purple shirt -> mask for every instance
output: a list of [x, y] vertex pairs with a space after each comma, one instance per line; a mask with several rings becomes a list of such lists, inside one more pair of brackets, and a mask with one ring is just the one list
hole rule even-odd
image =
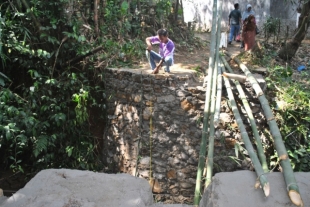
[[166, 58], [166, 57], [170, 57], [172, 60], [172, 65], [174, 61], [173, 60], [173, 55], [175, 48], [175, 46], [172, 40], [168, 39], [168, 42], [166, 43], [161, 43], [159, 37], [157, 36], [153, 36], [150, 38], [150, 42], [153, 44], [159, 44], [159, 52], [160, 56]]

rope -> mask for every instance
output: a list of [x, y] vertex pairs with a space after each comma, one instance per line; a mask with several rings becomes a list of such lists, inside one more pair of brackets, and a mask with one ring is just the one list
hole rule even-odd
[[135, 171], [135, 175], [137, 178], [138, 170], [139, 155], [140, 143], [140, 142], [142, 138], [142, 122], [143, 106], [143, 81], [142, 70], [141, 72], [141, 91], [140, 108], [139, 125], [139, 133], [138, 138], [137, 151], [136, 166]]
[[152, 119], [152, 112], [153, 104], [151, 101], [150, 110], [150, 115], [151, 113], [150, 120], [150, 141], [149, 139], [150, 145], [150, 173], [149, 177], [151, 180], [152, 174], [152, 124], [153, 126]]
[[[153, 103], [151, 100], [150, 107], [150, 116], [151, 114], [150, 119], [150, 141], [149, 139], [150, 145], [150, 175], [149, 177], [151, 180], [152, 176], [152, 138], [153, 122]], [[154, 96], [154, 88], [152, 83], [151, 82], [152, 86], [152, 96]]]

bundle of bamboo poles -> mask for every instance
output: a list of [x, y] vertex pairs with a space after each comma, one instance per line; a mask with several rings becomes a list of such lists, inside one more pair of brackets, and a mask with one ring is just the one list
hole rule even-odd
[[[257, 179], [262, 187], [264, 193], [266, 197], [269, 196], [270, 191], [269, 182], [268, 183], [266, 176], [263, 174], [265, 173], [259, 160], [255, 152], [245, 127], [243, 123], [239, 112], [237, 106], [230, 84], [229, 79], [224, 76], [224, 79], [226, 88], [231, 105], [232, 110], [234, 115], [235, 116], [238, 127], [241, 133], [241, 136], [255, 169], [258, 179]], [[239, 93], [241, 92], [243, 103], [246, 109], [250, 108], [249, 106], [247, 107], [248, 103], [245, 99], [244, 101], [245, 95], [238, 81], [235, 82], [235, 83], [238, 89]], [[249, 114], [252, 114], [251, 109], [245, 111]], [[226, 63], [225, 65], [226, 61], [222, 56], [222, 62], [223, 60], [225, 66], [227, 67]], [[264, 156], [262, 161], [266, 162], [266, 160]], [[223, 69], [223, 73], [225, 71], [224, 67]], [[260, 142], [261, 144], [260, 138], [258, 142]], [[266, 166], [267, 168], [267, 163]]]
[[214, 122], [214, 115], [216, 103], [216, 94], [214, 94], [218, 91], [216, 90], [217, 86], [217, 74], [219, 63], [219, 47], [220, 41], [221, 25], [221, 21], [222, 5], [220, 0], [218, 4], [217, 23], [217, 30], [216, 47], [214, 56], [215, 58], [215, 64], [212, 69], [213, 71], [212, 86], [211, 90], [212, 90], [211, 100], [210, 114], [211, 112], [210, 121], [209, 141], [208, 146], [208, 154], [206, 164], [207, 164], [206, 173], [205, 190], [211, 182], [212, 177], [213, 173], [213, 164], [214, 144], [215, 125]]
[[225, 53], [230, 57], [236, 62], [244, 73], [251, 84], [254, 90], [257, 95], [262, 107], [270, 129], [271, 134], [274, 139], [276, 149], [279, 158], [287, 188], [288, 195], [293, 204], [297, 206], [304, 206], [294, 174], [282, 137], [279, 129], [270, 107], [268, 101], [258, 83], [255, 78], [249, 70], [237, 57], [232, 57], [229, 53]]
[[217, 5], [217, 0], [214, 0], [213, 3], [212, 25], [211, 34], [210, 55], [209, 60], [208, 74], [208, 78], [205, 103], [204, 110], [203, 124], [202, 137], [200, 147], [197, 174], [196, 180], [196, 184], [194, 198], [194, 205], [198, 207], [201, 196], [201, 188], [203, 173], [205, 166], [206, 148], [207, 140], [207, 136], [209, 129], [209, 121], [210, 103], [210, 99], [213, 80], [213, 73], [215, 62], [215, 57], [214, 59], [216, 44], [216, 27], [218, 6]]
[[[202, 187], [205, 191], [212, 180], [213, 170], [214, 144], [214, 138], [215, 130], [219, 123], [219, 119], [222, 89], [222, 78], [224, 78], [225, 85], [236, 121], [244, 143], [255, 169], [257, 176], [255, 187], [261, 186], [265, 196], [270, 195], [270, 187], [266, 175], [268, 168], [263, 148], [254, 118], [251, 109], [244, 92], [239, 82], [243, 83], [246, 81], [253, 83], [252, 87], [256, 92], [262, 104], [264, 112], [271, 113], [266, 116], [271, 128], [278, 129], [267, 101], [264, 98], [262, 90], [254, 78], [250, 75], [248, 70], [238, 62], [241, 68], [245, 73], [246, 76], [233, 74], [232, 70], [223, 56], [219, 54], [219, 49], [221, 30], [221, 21], [222, 5], [220, 0], [213, 0], [213, 8], [210, 51], [206, 95], [204, 112], [202, 138], [201, 141], [198, 166], [194, 202], [194, 206], [198, 206], [202, 193]], [[274, 135], [277, 150], [281, 161], [281, 165], [284, 170], [284, 174], [290, 198], [295, 205], [299, 206], [303, 206], [298, 187], [295, 180], [288, 158], [280, 133], [275, 131]], [[244, 126], [231, 89], [229, 79], [233, 79], [241, 99], [249, 118], [257, 148], [258, 156], [255, 151], [248, 134]], [[204, 189], [202, 186], [203, 176], [206, 174]], [[208, 144], [208, 155], [206, 159], [207, 141], [207, 137], [209, 137]], [[228, 74], [225, 70], [225, 66], [229, 72]]]

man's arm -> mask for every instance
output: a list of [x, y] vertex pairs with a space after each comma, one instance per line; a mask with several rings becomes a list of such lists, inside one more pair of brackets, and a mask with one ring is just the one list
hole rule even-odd
[[242, 19], [243, 22], [245, 19], [246, 14], [247, 13], [243, 12], [241, 17]]
[[147, 50], [151, 51], [152, 49], [151, 37], [147, 37], [145, 41], [146, 41], [147, 46]]

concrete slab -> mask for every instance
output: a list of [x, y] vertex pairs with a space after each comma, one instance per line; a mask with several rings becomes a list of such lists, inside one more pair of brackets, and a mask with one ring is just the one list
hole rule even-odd
[[[271, 191], [270, 192], [270, 196], [266, 198], [263, 194], [262, 190], [254, 188], [256, 177], [256, 173], [249, 171], [235, 171], [237, 172], [223, 173], [218, 173], [213, 178], [212, 183], [204, 194], [199, 206], [202, 207], [273, 207], [296, 207], [291, 202], [288, 196], [283, 175], [280, 172], [267, 174], [267, 178], [269, 182]], [[295, 175], [304, 204], [304, 206], [310, 206], [310, 173], [296, 172]]]
[[156, 203], [158, 204], [154, 204], [149, 207], [194, 207], [192, 205], [180, 204], [162, 204]]
[[39, 172], [31, 181], [27, 183], [25, 187], [17, 192], [9, 198], [2, 196], [0, 200], [1, 207], [104, 207], [187, 207], [191, 206], [180, 204], [164, 204], [156, 203], [154, 204], [152, 192], [149, 184], [145, 179], [139, 178], [126, 174], [108, 174], [85, 171], [62, 169], [50, 169]]
[[84, 171], [63, 169], [50, 169], [39, 172], [31, 181], [27, 183], [25, 187], [17, 192], [3, 203], [2, 202], [2, 207], [71, 207], [103, 207], [141, 207], [153, 205], [153, 199], [150, 187], [146, 180], [134, 177], [127, 174], [117, 174], [113, 175], [101, 173], [96, 173], [88, 171]]

